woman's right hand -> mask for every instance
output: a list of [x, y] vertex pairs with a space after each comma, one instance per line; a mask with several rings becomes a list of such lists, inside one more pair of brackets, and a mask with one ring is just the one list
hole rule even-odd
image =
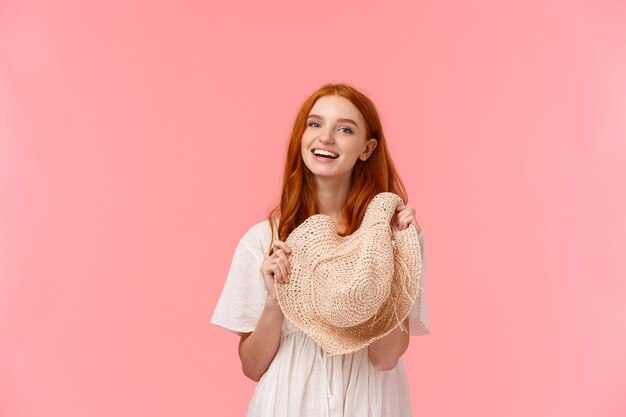
[[274, 280], [281, 284], [289, 281], [291, 267], [289, 261], [288, 256], [291, 252], [291, 250], [287, 244], [279, 240], [275, 240], [272, 246], [274, 252], [270, 255], [265, 257], [260, 268], [263, 275], [266, 289], [270, 297], [275, 298]]

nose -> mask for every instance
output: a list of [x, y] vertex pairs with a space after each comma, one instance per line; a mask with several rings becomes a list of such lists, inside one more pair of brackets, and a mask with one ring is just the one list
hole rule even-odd
[[334, 132], [330, 127], [326, 127], [320, 130], [319, 138], [320, 142], [325, 143], [334, 143]]

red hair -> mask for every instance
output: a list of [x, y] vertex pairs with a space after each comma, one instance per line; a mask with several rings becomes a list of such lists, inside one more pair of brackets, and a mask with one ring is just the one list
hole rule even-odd
[[[392, 192], [398, 194], [405, 204], [409, 204], [406, 190], [397, 173], [389, 153], [378, 113], [372, 101], [361, 92], [347, 84], [339, 83], [329, 83], [322, 86], [305, 100], [296, 117], [289, 143], [283, 177], [283, 183], [280, 203], [270, 211], [268, 218], [274, 232], [276, 223], [272, 219], [276, 214], [280, 216], [277, 235], [279, 240], [285, 241], [290, 233], [310, 216], [318, 214], [317, 199], [317, 189], [314, 176], [304, 163], [301, 154], [301, 140], [306, 127], [307, 118], [315, 102], [322, 96], [335, 95], [346, 98], [359, 110], [365, 121], [366, 139], [373, 138], [379, 142], [366, 162], [358, 158], [352, 172], [352, 185], [342, 211], [342, 216], [347, 225], [347, 231], [340, 236], [352, 234], [360, 225], [369, 202], [380, 192]], [[272, 254], [273, 236], [267, 253]]]

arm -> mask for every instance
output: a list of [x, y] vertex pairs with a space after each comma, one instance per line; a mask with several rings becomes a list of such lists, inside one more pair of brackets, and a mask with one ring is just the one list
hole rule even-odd
[[243, 373], [249, 378], [257, 382], [268, 368], [274, 357], [279, 347], [282, 325], [284, 316], [274, 295], [266, 297], [265, 307], [253, 332], [245, 333], [241, 335], [238, 351], [242, 366]]
[[[375, 369], [382, 371], [391, 370], [396, 366], [399, 359], [407, 349], [409, 344], [409, 334], [403, 330], [398, 326], [388, 334], [372, 343], [368, 347], [368, 355]], [[403, 321], [403, 326], [408, 330], [408, 318]]]
[[[408, 317], [403, 321], [403, 326], [407, 331], [403, 331], [399, 326], [387, 335], [368, 345], [368, 356], [375, 369], [382, 371], [393, 369], [397, 364], [400, 358], [408, 348], [410, 336], [408, 332], [409, 326], [409, 319]], [[415, 209], [405, 205], [400, 205], [395, 208], [398, 212], [395, 218], [397, 222], [399, 230], [404, 230], [411, 224], [415, 225], [418, 235], [421, 235], [421, 229], [415, 218]]]
[[286, 243], [276, 239], [273, 244], [274, 252], [266, 256], [260, 268], [267, 293], [263, 311], [253, 331], [241, 335], [238, 351], [242, 366], [243, 373], [257, 383], [269, 367], [277, 352], [280, 345], [284, 315], [277, 300], [274, 287], [275, 282], [284, 283], [288, 281], [288, 274], [290, 270], [289, 262], [286, 253], [292, 252]]

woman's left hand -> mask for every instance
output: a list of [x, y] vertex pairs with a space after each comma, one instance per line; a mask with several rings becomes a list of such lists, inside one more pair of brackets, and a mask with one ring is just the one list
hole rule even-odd
[[396, 209], [396, 218], [395, 220], [399, 230], [403, 230], [409, 227], [410, 224], [414, 224], [418, 233], [420, 232], [420, 227], [416, 220], [415, 213], [416, 213], [415, 209], [409, 206], [403, 205], [398, 205]]

